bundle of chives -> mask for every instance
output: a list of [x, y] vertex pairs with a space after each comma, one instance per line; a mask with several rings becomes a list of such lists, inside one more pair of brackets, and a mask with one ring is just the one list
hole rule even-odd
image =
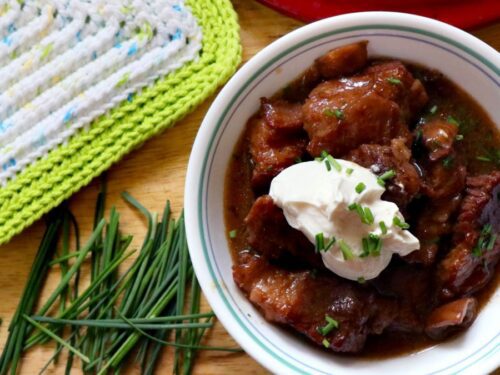
[[[32, 273], [11, 326], [7, 344], [0, 360], [0, 375], [8, 372], [15, 373], [23, 350], [52, 340], [56, 342], [55, 352], [42, 370], [46, 370], [52, 362], [56, 362], [61, 351], [67, 348], [68, 356], [65, 373], [70, 374], [75, 356], [80, 357], [84, 373], [104, 374], [110, 372], [119, 373], [129, 353], [134, 349], [143, 374], [153, 374], [162, 346], [174, 346], [174, 374], [189, 374], [192, 370], [196, 350], [218, 350], [234, 352], [241, 349], [200, 346], [204, 333], [213, 325], [214, 313], [200, 313], [200, 289], [189, 259], [183, 215], [177, 221], [171, 217], [170, 203], [167, 201], [160, 221], [128, 193], [123, 193], [123, 198], [146, 217], [148, 224], [147, 232], [137, 257], [122, 275], [118, 276], [118, 267], [134, 252], [128, 251], [133, 236], [123, 236], [119, 228], [120, 216], [113, 207], [107, 221], [104, 217], [105, 207], [105, 188], [102, 188], [97, 200], [94, 218], [94, 230], [85, 245], [81, 248], [77, 222], [66, 206], [62, 206], [52, 217], [34, 263]], [[53, 292], [37, 312], [32, 313], [49, 267], [61, 267], [61, 280]], [[90, 260], [90, 284], [84, 289], [78, 289], [82, 263]], [[70, 252], [70, 235], [72, 227], [75, 235], [75, 252]], [[52, 259], [58, 243], [62, 245], [58, 256]], [[65, 327], [70, 327], [68, 337], [64, 339]], [[174, 341], [167, 341], [171, 335]]]

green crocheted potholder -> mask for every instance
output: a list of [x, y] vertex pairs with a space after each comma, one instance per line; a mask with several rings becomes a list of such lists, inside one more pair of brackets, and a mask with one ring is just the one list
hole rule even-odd
[[191, 111], [211, 94], [233, 74], [241, 59], [241, 50], [237, 17], [229, 0], [188, 0], [187, 2], [202, 29], [203, 35], [202, 50], [197, 61], [189, 63], [158, 81], [155, 85], [145, 89], [130, 102], [124, 102], [104, 116], [93, 122], [89, 129], [78, 133], [68, 143], [53, 150], [45, 157], [30, 165], [0, 189], [0, 244], [4, 243], [66, 199], [150, 137], [168, 128]]

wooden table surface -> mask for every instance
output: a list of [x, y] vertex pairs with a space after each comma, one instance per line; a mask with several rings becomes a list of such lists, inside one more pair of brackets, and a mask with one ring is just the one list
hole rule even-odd
[[[132, 233], [135, 237], [134, 244], [138, 245], [145, 232], [145, 224], [138, 214], [125, 205], [119, 196], [122, 191], [127, 190], [150, 210], [160, 212], [166, 199], [171, 199], [175, 213], [179, 213], [182, 207], [185, 175], [189, 154], [198, 128], [214, 97], [212, 97], [173, 128], [146, 143], [139, 149], [131, 153], [107, 173], [108, 188], [107, 207], [116, 206], [121, 215], [122, 230], [126, 233]], [[44, 221], [38, 221], [6, 245], [0, 247], [0, 317], [4, 320], [0, 329], [0, 351], [2, 351], [7, 335], [7, 327], [15, 310], [25, 283], [36, 251], [44, 230]], [[234, 5], [239, 16], [244, 62], [271, 42], [301, 25], [301, 23], [276, 13], [251, 0], [234, 0]], [[198, 356], [194, 373], [203, 374], [259, 374], [267, 372], [258, 363], [244, 353], [235, 354], [204, 352]], [[98, 183], [95, 181], [71, 198], [71, 206], [79, 221], [84, 239], [89, 234], [93, 217], [93, 211]], [[50, 356], [53, 350], [51, 346], [33, 350], [26, 354], [20, 370], [20, 374], [37, 374]], [[210, 345], [235, 346], [237, 345], [225, 331], [221, 324], [217, 323], [204, 344]], [[472, 32], [477, 36], [498, 50], [500, 46], [500, 23]], [[157, 372], [171, 373], [171, 350], [165, 350]], [[45, 289], [47, 293], [60, 278], [55, 269], [50, 275]], [[48, 373], [59, 374], [63, 366], [50, 367]], [[139, 372], [137, 368], [130, 368], [128, 373], [135, 374]], [[209, 305], [203, 300], [203, 308], [208, 311]], [[74, 373], [79, 373], [79, 367], [75, 367]]]

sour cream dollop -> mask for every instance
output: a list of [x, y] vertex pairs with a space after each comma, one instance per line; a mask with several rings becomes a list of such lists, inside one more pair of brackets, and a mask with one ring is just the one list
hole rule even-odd
[[[325, 250], [320, 252], [325, 266], [337, 275], [350, 280], [371, 279], [377, 277], [388, 265], [394, 253], [404, 256], [420, 248], [419, 240], [407, 230], [403, 229], [404, 219], [398, 208], [394, 203], [382, 200], [381, 196], [385, 190], [377, 181], [377, 176], [367, 169], [349, 161], [336, 159], [336, 169], [332, 166], [327, 170], [327, 161], [311, 161], [295, 164], [285, 169], [271, 181], [270, 194], [275, 204], [281, 208], [290, 226], [302, 232], [313, 244], [317, 245], [318, 235], [323, 236], [325, 247], [335, 239], [335, 243]], [[367, 255], [366, 251], [367, 245], [363, 246], [363, 238], [367, 239], [371, 235], [373, 239], [379, 238], [381, 242], [379, 255]], [[358, 205], [366, 212], [366, 208], [373, 216], [373, 223], [362, 223], [362, 215], [353, 207]], [[353, 255], [346, 260], [346, 250]]]

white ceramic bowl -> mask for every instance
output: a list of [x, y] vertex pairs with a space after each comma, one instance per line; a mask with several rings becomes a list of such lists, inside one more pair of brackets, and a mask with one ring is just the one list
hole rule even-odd
[[259, 108], [259, 97], [272, 95], [313, 63], [314, 59], [333, 48], [360, 40], [369, 40], [368, 50], [370, 56], [384, 56], [407, 60], [440, 70], [477, 100], [489, 114], [496, 124], [500, 125], [500, 56], [495, 50], [476, 38], [452, 26], [430, 19], [407, 14], [382, 12], [366, 12], [333, 17], [303, 27], [279, 39], [264, 49], [242, 67], [219, 94], [203, 121], [195, 141], [189, 163], [185, 192], [185, 215], [191, 259], [205, 295], [219, 319], [226, 329], [247, 352], [272, 372], [282, 374], [304, 373], [309, 374], [425, 374], [486, 373], [500, 365], [500, 291], [496, 293], [469, 330], [455, 339], [411, 355], [381, 360], [365, 360], [336, 355], [317, 349], [306, 340], [292, 335], [285, 330], [265, 321], [234, 284], [231, 272], [232, 261], [227, 243], [223, 212], [224, 177], [234, 146], [248, 119]]

